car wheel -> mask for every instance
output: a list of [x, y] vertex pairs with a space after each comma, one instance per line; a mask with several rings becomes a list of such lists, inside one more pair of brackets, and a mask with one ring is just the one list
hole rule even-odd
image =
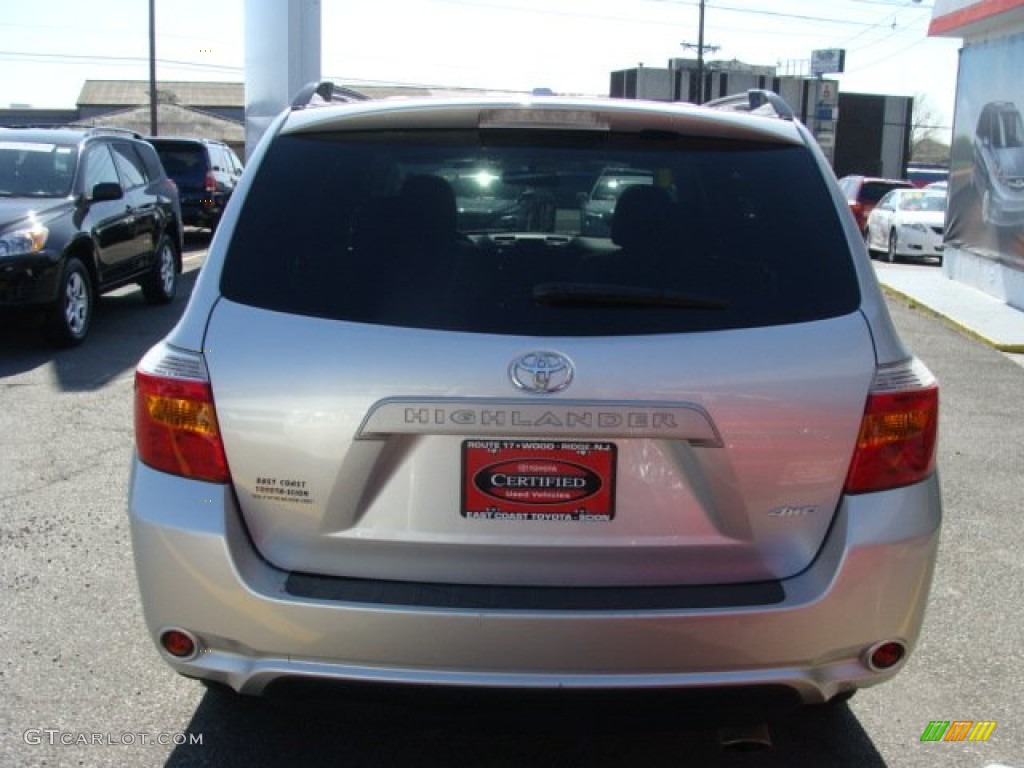
[[56, 301], [49, 311], [47, 329], [51, 341], [57, 345], [67, 347], [76, 346], [84, 341], [90, 327], [94, 309], [94, 300], [95, 296], [91, 278], [84, 264], [77, 257], [69, 257], [65, 262], [60, 276], [58, 296]]
[[171, 302], [175, 297], [178, 280], [176, 253], [169, 239], [165, 236], [161, 238], [157, 250], [157, 258], [152, 273], [140, 284], [146, 301], [152, 304], [166, 304]]
[[897, 260], [896, 250], [898, 237], [895, 228], [890, 233], [887, 252], [887, 261], [894, 264]]

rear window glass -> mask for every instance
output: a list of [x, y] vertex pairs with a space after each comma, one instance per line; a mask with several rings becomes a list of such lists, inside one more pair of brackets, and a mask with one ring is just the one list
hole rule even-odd
[[205, 148], [199, 145], [187, 144], [159, 144], [155, 146], [167, 175], [179, 182], [183, 181], [201, 185], [204, 181], [208, 168]]
[[809, 151], [794, 146], [650, 135], [579, 135], [568, 132], [425, 132], [278, 136], [257, 171], [228, 248], [221, 288], [232, 301], [277, 311], [356, 322], [471, 332], [536, 336], [654, 334], [798, 323], [846, 314], [858, 308], [859, 294], [847, 243], [830, 194]]
[[860, 197], [862, 202], [877, 204], [881, 198], [894, 189], [901, 188], [910, 187], [910, 183], [904, 184], [896, 184], [885, 182], [865, 182], [861, 191]]

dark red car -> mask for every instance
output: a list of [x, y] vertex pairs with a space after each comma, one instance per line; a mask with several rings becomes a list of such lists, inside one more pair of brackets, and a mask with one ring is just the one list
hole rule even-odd
[[901, 188], [913, 188], [913, 184], [909, 181], [856, 175], [849, 175], [839, 179], [839, 185], [846, 198], [858, 224], [859, 229], [862, 233], [866, 231], [868, 216], [882, 197], [892, 189]]

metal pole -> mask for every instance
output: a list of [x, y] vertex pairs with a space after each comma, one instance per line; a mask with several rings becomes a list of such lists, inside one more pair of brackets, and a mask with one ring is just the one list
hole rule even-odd
[[699, 7], [699, 27], [697, 53], [697, 94], [696, 103], [699, 105], [703, 103], [704, 97], [704, 24], [705, 0], [700, 0]]
[[155, 0], [149, 0], [149, 74], [150, 108], [150, 135], [158, 136], [157, 113], [157, 94], [155, 38]]

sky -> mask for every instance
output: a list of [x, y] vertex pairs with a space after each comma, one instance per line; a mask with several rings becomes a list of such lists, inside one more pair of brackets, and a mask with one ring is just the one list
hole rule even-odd
[[[639, 65], [665, 67], [671, 58], [695, 58], [699, 32], [700, 0], [321, 0], [322, 78], [349, 85], [388, 83], [526, 91], [543, 86], [560, 93], [607, 95], [610, 72]], [[816, 49], [845, 48], [846, 72], [838, 76], [841, 91], [912, 96], [927, 103], [934, 124], [947, 134], [953, 117], [959, 39], [927, 37], [933, 0], [705, 0], [705, 60], [735, 60], [754, 65], [777, 65], [781, 74], [796, 74]], [[0, 0], [0, 107], [73, 108], [85, 79], [149, 79], [149, 0]], [[244, 81], [244, 0], [155, 0], [157, 79]]]

